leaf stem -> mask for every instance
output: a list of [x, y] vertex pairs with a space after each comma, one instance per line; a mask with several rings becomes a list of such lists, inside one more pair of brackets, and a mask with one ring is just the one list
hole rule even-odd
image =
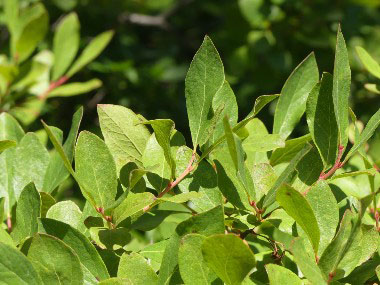
[[343, 167], [344, 163], [341, 162], [341, 159], [343, 155], [344, 146], [340, 145], [339, 144], [338, 151], [338, 155], [334, 165], [327, 173], [323, 172], [321, 174], [319, 178], [319, 180], [325, 180], [331, 176], [339, 169], [342, 167]]
[[11, 218], [8, 214], [7, 219], [7, 224], [8, 232], [11, 233], [12, 231], [12, 223]]
[[62, 77], [55, 81], [51, 82], [48, 88], [48, 89], [38, 96], [39, 99], [43, 101], [44, 100], [46, 100], [50, 92], [54, 90], [56, 88], [60, 86], [66, 82], [69, 78], [68, 76], [62, 76]]

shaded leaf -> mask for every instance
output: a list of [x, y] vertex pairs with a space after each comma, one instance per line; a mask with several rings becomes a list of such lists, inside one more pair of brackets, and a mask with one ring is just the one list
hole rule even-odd
[[12, 147], [16, 146], [18, 144], [15, 141], [11, 140], [1, 140], [0, 143], [0, 153], [1, 153], [5, 150]]

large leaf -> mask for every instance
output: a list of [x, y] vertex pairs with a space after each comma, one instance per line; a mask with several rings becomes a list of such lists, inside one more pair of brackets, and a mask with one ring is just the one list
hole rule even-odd
[[19, 18], [17, 27], [16, 32], [12, 37], [11, 42], [11, 48], [13, 57], [17, 59], [18, 62], [21, 62], [28, 58], [35, 49], [38, 43], [44, 38], [49, 26], [49, 17], [47, 12], [44, 6], [40, 3], [37, 3], [21, 11]]
[[76, 284], [80, 285], [83, 284], [83, 274], [80, 262], [78, 257], [72, 249], [59, 239], [45, 234], [37, 234], [32, 239], [29, 247], [23, 249], [28, 258], [32, 263], [42, 280], [44, 284]]
[[56, 88], [48, 94], [48, 98], [57, 97], [69, 97], [87, 93], [95, 89], [99, 88], [102, 84], [101, 80], [97, 79], [92, 79], [86, 82], [78, 82], [70, 83], [60, 86]]
[[[74, 155], [74, 148], [80, 124], [82, 119], [83, 113], [83, 106], [74, 113], [72, 120], [71, 128], [64, 144], [61, 146], [59, 142], [53, 143], [56, 149], [51, 156], [47, 170], [45, 176], [43, 186], [43, 190], [48, 193], [52, 191], [64, 181], [69, 175], [69, 171], [67, 167], [71, 168], [71, 163], [73, 159]], [[50, 134], [49, 136], [54, 139]], [[64, 165], [67, 164], [67, 166]]]
[[206, 237], [198, 234], [190, 234], [183, 237], [179, 248], [178, 257], [179, 271], [180, 269], [181, 276], [185, 283], [186, 284], [210, 284], [215, 278], [214, 274], [210, 270], [207, 265], [203, 258], [202, 252], [201, 248], [202, 244]]
[[224, 70], [222, 62], [219, 55], [210, 38], [206, 36], [201, 46], [194, 57], [186, 77], [185, 84], [185, 90], [187, 111], [188, 115], [190, 128], [194, 150], [198, 145], [202, 145], [208, 140], [208, 132], [207, 132], [211, 122], [210, 112], [212, 116], [212, 104], [213, 98], [223, 84], [224, 80]]
[[310, 92], [319, 79], [319, 74], [317, 65], [314, 54], [312, 53], [300, 63], [289, 77], [281, 91], [281, 95], [277, 104], [276, 110], [274, 118], [273, 133], [281, 135], [284, 139], [288, 137], [304, 113], [306, 108], [306, 101]]
[[91, 194], [97, 207], [100, 207], [104, 209], [114, 202], [117, 190], [117, 179], [116, 166], [112, 156], [105, 143], [97, 136], [89, 132], [84, 131], [79, 134], [75, 151], [75, 170], [78, 179], [86, 190], [85, 194], [87, 192]]
[[127, 279], [130, 284], [141, 285], [152, 284], [156, 284], [158, 278], [151, 266], [150, 267], [144, 257], [137, 253], [133, 253], [129, 254], [125, 253], [121, 256], [118, 270], [117, 277], [123, 278]]
[[313, 247], [315, 253], [317, 254], [319, 245], [320, 235], [320, 231], [317, 220], [314, 213], [312, 208], [309, 203], [303, 195], [293, 188], [286, 184], [284, 184], [277, 192], [276, 196], [276, 200], [280, 205], [301, 227], [306, 233]]
[[16, 141], [12, 140], [1, 140], [0, 143], [0, 154], [5, 150], [11, 147], [13, 147], [17, 145]]
[[321, 180], [316, 183], [307, 193], [306, 197], [315, 215], [320, 231], [320, 241], [318, 251], [318, 256], [320, 256], [331, 241], [334, 237], [339, 221], [339, 210], [337, 202], [328, 185], [325, 181]]
[[90, 271], [92, 275], [102, 280], [109, 278], [109, 275], [103, 261], [102, 260], [93, 244], [80, 232], [69, 225], [62, 222], [50, 219], [44, 218], [40, 219], [39, 226], [39, 232], [48, 234], [60, 239], [72, 249], [76, 253], [79, 258], [80, 262]]
[[380, 67], [379, 63], [374, 60], [373, 58], [364, 48], [360, 47], [356, 47], [356, 51], [360, 59], [360, 60], [366, 69], [373, 75], [378, 78], [380, 78]]
[[345, 161], [346, 161], [368, 141], [374, 133], [377, 128], [379, 127], [380, 123], [380, 108], [370, 119], [369, 121], [357, 140], [355, 140], [355, 142], [353, 146], [348, 153], [345, 159]]
[[37, 233], [38, 229], [37, 220], [40, 215], [40, 196], [33, 183], [29, 183], [22, 191], [18, 200], [16, 211], [16, 222], [14, 230], [12, 233], [12, 237], [17, 245], [24, 239]]
[[70, 13], [61, 20], [57, 26], [54, 36], [53, 42], [54, 64], [52, 70], [52, 80], [54, 81], [60, 78], [71, 64], [75, 57], [79, 48], [80, 38], [79, 29], [80, 31], [80, 24], [76, 13]]
[[172, 156], [171, 147], [171, 134], [174, 128], [174, 123], [172, 120], [166, 119], [160, 119], [156, 120], [152, 120], [143, 123], [148, 124], [150, 124], [152, 127], [154, 131], [156, 140], [161, 147], [164, 153], [165, 158], [170, 168], [171, 172], [171, 178], [172, 180], [175, 176], [175, 161]]
[[136, 114], [129, 109], [121, 106], [111, 105], [98, 105], [98, 112], [100, 125], [105, 141], [113, 156], [117, 165], [118, 171], [129, 161], [134, 161], [138, 166], [142, 166], [142, 156], [148, 140], [150, 136], [150, 134], [145, 125], [143, 125]]
[[72, 76], [86, 65], [96, 58], [105, 48], [108, 44], [112, 38], [114, 33], [113, 31], [106, 31], [95, 37], [85, 48], [79, 57], [74, 63], [69, 70], [66, 75], [70, 78]]
[[274, 264], [267, 264], [265, 267], [268, 274], [269, 280], [269, 284], [273, 285], [282, 284], [289, 284], [300, 285], [304, 284], [298, 276], [290, 270], [284, 267]]
[[20, 251], [15, 248], [0, 242], [0, 279], [3, 284], [18, 284], [22, 285], [31, 284], [37, 284], [35, 285], [43, 284], [38, 274], [29, 260]]
[[350, 68], [349, 63], [348, 53], [343, 35], [339, 26], [337, 34], [337, 38], [335, 58], [334, 64], [333, 85], [333, 89], [332, 93], [333, 95], [334, 111], [338, 126], [339, 140], [339, 144], [346, 147], [348, 139], [348, 98], [350, 94], [351, 76], [351, 72]]
[[332, 94], [333, 82], [333, 78], [331, 74], [327, 73], [323, 73], [321, 82], [316, 85], [311, 92], [307, 101], [306, 116], [307, 114], [307, 121], [311, 135], [324, 163], [324, 169], [331, 167], [335, 162], [338, 149], [338, 129], [335, 114]]
[[24, 132], [20, 125], [12, 116], [5, 112], [4, 112], [0, 114], [0, 140], [11, 140], [17, 142], [19, 142], [22, 138], [24, 136]]
[[202, 253], [205, 260], [208, 265], [227, 285], [240, 284], [254, 267], [256, 263], [255, 256], [246, 244], [240, 238], [235, 235], [229, 234], [228, 235], [222, 234], [218, 234], [206, 238], [202, 245]]

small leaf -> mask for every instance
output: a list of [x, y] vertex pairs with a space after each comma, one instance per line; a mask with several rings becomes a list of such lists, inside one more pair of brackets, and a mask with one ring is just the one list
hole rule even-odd
[[158, 278], [156, 274], [152, 268], [148, 264], [144, 257], [137, 253], [133, 253], [129, 254], [125, 253], [121, 256], [118, 270], [117, 277], [122, 278], [126, 278], [130, 284], [141, 285], [152, 284], [156, 284]]
[[52, 80], [54, 81], [60, 78], [64, 73], [70, 65], [74, 59], [78, 51], [80, 40], [80, 36], [79, 32], [80, 28], [80, 24], [76, 13], [70, 13], [61, 20], [57, 26], [54, 36], [53, 42], [54, 64], [52, 70]]
[[350, 94], [351, 76], [351, 70], [350, 70], [348, 54], [344, 38], [342, 34], [340, 26], [339, 26], [337, 34], [337, 38], [335, 58], [334, 64], [333, 85], [333, 92], [332, 90], [335, 115], [337, 121], [339, 138], [339, 144], [346, 147], [348, 139], [348, 99]]
[[20, 141], [25, 134], [22, 128], [16, 119], [15, 119], [9, 114], [5, 112], [4, 112], [0, 114], [0, 139], [3, 140], [11, 140], [16, 142], [17, 143]]
[[102, 86], [102, 84], [101, 80], [97, 79], [92, 79], [86, 82], [79, 82], [69, 83], [58, 87], [53, 90], [48, 94], [48, 98], [57, 97], [69, 97], [83, 94], [89, 92]]
[[281, 91], [281, 95], [277, 104], [274, 118], [273, 133], [281, 135], [285, 140], [289, 136], [305, 111], [306, 107], [306, 101], [310, 92], [319, 79], [319, 74], [317, 65], [314, 54], [312, 53], [300, 63], [289, 77]]
[[211, 121], [210, 114], [213, 98], [224, 83], [224, 67], [219, 55], [215, 47], [210, 38], [206, 36], [201, 46], [194, 57], [187, 74], [185, 82], [185, 87], [186, 103], [192, 140], [194, 149], [199, 145], [203, 145], [207, 139], [207, 130], [209, 127]]
[[163, 201], [175, 203], [180, 204], [187, 202], [194, 199], [199, 199], [203, 197], [204, 196], [200, 193], [192, 191], [192, 192], [178, 194], [171, 197], [163, 197], [158, 199], [158, 201]]
[[50, 207], [51, 208], [47, 211], [46, 218], [53, 219], [58, 221], [63, 222], [71, 226], [77, 230], [80, 225], [82, 217], [82, 213], [79, 208], [74, 202], [70, 201], [62, 201], [57, 203]]
[[25, 253], [30, 261], [31, 261], [36, 270], [45, 284], [83, 284], [83, 273], [81, 269], [81, 265], [77, 255], [76, 255], [72, 249], [63, 242], [56, 238], [45, 234], [38, 234], [33, 237], [30, 244]]
[[269, 284], [273, 285], [282, 284], [289, 284], [300, 285], [304, 284], [298, 276], [287, 268], [274, 264], [266, 264], [265, 268], [268, 274], [269, 280]]
[[315, 253], [319, 252], [318, 251], [320, 236], [320, 231], [317, 220], [314, 213], [312, 208], [309, 203], [303, 195], [293, 188], [285, 184], [277, 191], [276, 200], [280, 205], [301, 227], [306, 233], [313, 247]]
[[77, 178], [81, 183], [85, 189], [84, 195], [86, 196], [86, 193], [90, 193], [96, 203], [95, 206], [100, 207], [104, 209], [114, 202], [117, 190], [117, 179], [116, 166], [112, 156], [105, 143], [98, 137], [90, 132], [82, 131], [79, 135], [75, 151], [75, 160], [76, 174]]
[[44, 218], [40, 219], [39, 226], [39, 232], [48, 234], [60, 239], [72, 249], [76, 253], [79, 258], [80, 262], [90, 271], [93, 276], [98, 277], [101, 281], [110, 277], [105, 266], [102, 260], [93, 244], [82, 234], [80, 232], [69, 225], [62, 222], [50, 219]]
[[311, 144], [307, 144], [303, 146], [303, 147], [292, 159], [288, 165], [285, 169], [280, 175], [273, 186], [265, 197], [263, 203], [263, 207], [266, 208], [268, 207], [276, 201], [276, 195], [277, 191], [287, 180], [292, 174], [296, 168], [297, 165], [302, 158], [309, 152], [311, 148]]
[[320, 256], [331, 241], [334, 237], [339, 221], [339, 210], [337, 202], [329, 186], [325, 181], [321, 180], [316, 183], [307, 193], [306, 197], [315, 215], [320, 231], [320, 241], [318, 251], [318, 256]]
[[146, 207], [153, 203], [155, 200], [155, 196], [148, 192], [144, 192], [146, 193], [129, 193], [127, 198], [117, 207], [114, 210], [113, 216], [113, 220], [116, 226], [124, 220], [129, 217], [141, 211]]
[[327, 73], [323, 73], [321, 81], [312, 90], [307, 101], [307, 105], [306, 112], [309, 129], [314, 142], [317, 147], [323, 161], [325, 170], [334, 164], [337, 156], [338, 146], [338, 129], [335, 116], [333, 99], [332, 95], [333, 83], [333, 78], [331, 74]]
[[297, 138], [285, 141], [285, 147], [278, 149], [274, 150], [270, 158], [270, 164], [273, 166], [277, 165], [284, 162], [289, 162], [294, 156], [296, 154], [312, 139], [310, 134], [307, 134], [307, 135]]
[[185, 284], [210, 284], [216, 276], [211, 272], [203, 258], [201, 248], [202, 244], [206, 237], [198, 234], [190, 234], [183, 237], [180, 244], [178, 255], [178, 261], [180, 273], [183, 280]]
[[20, 251], [15, 248], [1, 242], [0, 243], [0, 280], [5, 284], [43, 284], [41, 279], [31, 263]]
[[77, 60], [76, 60], [67, 73], [66, 76], [70, 77], [72, 76], [97, 57], [105, 48], [111, 40], [113, 36], [114, 32], [112, 31], [106, 31], [95, 37], [85, 48]]
[[346, 156], [345, 161], [346, 161], [368, 141], [372, 136], [380, 124], [380, 108], [370, 119], [362, 132], [359, 136], [358, 140], [356, 141], [355, 142], [353, 146], [350, 150]]
[[16, 209], [16, 222], [14, 230], [12, 233], [12, 237], [17, 245], [26, 238], [34, 235], [38, 230], [37, 220], [40, 215], [40, 195], [32, 182], [24, 188], [19, 197]]
[[145, 125], [143, 125], [137, 115], [129, 109], [121, 106], [111, 105], [98, 105], [97, 109], [99, 117], [100, 125], [105, 141], [115, 160], [117, 166], [118, 172], [127, 162], [132, 161], [136, 163], [140, 168], [142, 165], [142, 155], [148, 141], [150, 134]]
[[163, 150], [166, 161], [169, 164], [171, 172], [171, 178], [172, 180], [175, 176], [175, 169], [176, 167], [175, 162], [172, 156], [170, 141], [171, 139], [171, 134], [174, 129], [174, 123], [172, 120], [166, 119], [160, 119], [156, 120], [153, 120], [144, 122], [144, 124], [150, 124], [152, 127], [154, 131], [156, 139], [158, 143], [161, 147]]
[[1, 140], [0, 143], [0, 154], [5, 150], [8, 148], [9, 148], [13, 147], [17, 145], [16, 141], [12, 140]]
[[33, 52], [40, 41], [44, 39], [45, 35], [48, 30], [49, 24], [49, 16], [44, 6], [40, 3], [37, 3], [21, 11], [19, 18], [17, 27], [17, 31], [14, 36], [11, 40], [11, 48], [13, 57], [16, 58], [19, 63], [23, 61], [29, 57]]
[[202, 253], [205, 260], [208, 265], [227, 285], [240, 284], [254, 267], [256, 263], [254, 255], [247, 245], [238, 237], [234, 235], [217, 234], [206, 238], [202, 245]]
[[356, 46], [356, 51], [360, 59], [360, 60], [366, 69], [374, 76], [378, 78], [380, 78], [380, 66], [368, 52], [363, 48], [358, 46], [357, 48]]

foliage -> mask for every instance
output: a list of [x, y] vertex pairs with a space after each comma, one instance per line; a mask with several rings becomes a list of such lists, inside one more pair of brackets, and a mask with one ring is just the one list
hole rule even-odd
[[[380, 181], [379, 169], [364, 147], [380, 125], [380, 109], [373, 115], [362, 131], [357, 126], [356, 117], [348, 105], [351, 72], [343, 33], [338, 29], [334, 74], [323, 73], [321, 80], [314, 55], [309, 55], [290, 75], [279, 95], [266, 95], [258, 98], [248, 116], [238, 122], [238, 110], [234, 94], [226, 79], [222, 59], [208, 35], [195, 55], [186, 77], [185, 90], [192, 144], [190, 149], [171, 119], [148, 120], [125, 107], [107, 104], [98, 105], [100, 127], [104, 139], [88, 131], [78, 132], [84, 109], [79, 108], [73, 116], [71, 129], [65, 139], [61, 130], [43, 123], [44, 128], [54, 148], [45, 145], [35, 133], [26, 133], [12, 116], [5, 112], [0, 115], [1, 155], [0, 193], [4, 224], [0, 232], [0, 279], [8, 284], [31, 282], [38, 284], [84, 284], [266, 284], [282, 284], [285, 280], [290, 284], [358, 284], [377, 281], [380, 261], [378, 243], [380, 230], [378, 204]], [[70, 174], [76, 181], [86, 202], [82, 210], [71, 201], [55, 201], [54, 196]], [[271, 135], [257, 116], [263, 108], [277, 99], [273, 131]], [[288, 139], [305, 112], [310, 134]], [[352, 143], [348, 140], [350, 125], [355, 129]], [[369, 57], [362, 57], [365, 65], [374, 65]], [[84, 61], [80, 59], [72, 68], [76, 70]]]
[[[17, 0], [2, 0], [4, 21], [10, 34], [9, 45], [9, 54], [0, 54], [0, 111], [12, 114], [26, 126], [31, 123], [42, 113], [46, 99], [57, 97], [65, 97], [79, 95], [100, 87], [103, 83], [98, 79], [92, 79], [86, 82], [77, 82], [67, 83], [69, 79], [98, 56], [111, 40], [113, 32], [107, 31], [95, 37], [83, 50], [79, 56], [77, 56], [80, 45], [80, 24], [77, 14], [73, 12], [63, 17], [55, 27], [51, 50], [47, 46], [39, 48], [47, 35], [49, 28], [49, 17], [48, 12], [42, 3], [27, 3]], [[38, 48], [38, 52], [34, 51]]]

